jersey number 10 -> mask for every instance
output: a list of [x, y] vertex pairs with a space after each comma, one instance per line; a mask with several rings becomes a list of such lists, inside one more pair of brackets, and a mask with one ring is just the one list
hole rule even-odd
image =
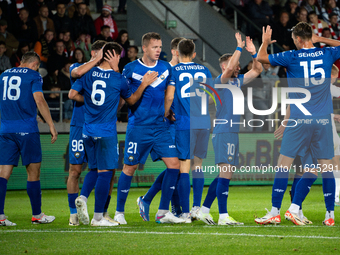
[[[9, 77], [8, 76], [4, 76], [2, 80], [4, 81], [3, 94], [3, 100], [6, 100], [7, 97], [10, 100], [18, 100], [20, 96], [20, 93], [21, 77], [17, 76], [13, 76], [8, 80]], [[15, 95], [12, 95], [11, 91], [15, 91]], [[16, 81], [14, 84], [13, 81]]]

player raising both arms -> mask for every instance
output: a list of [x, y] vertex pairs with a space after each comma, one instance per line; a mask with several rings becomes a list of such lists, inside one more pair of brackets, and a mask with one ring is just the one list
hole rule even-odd
[[[77, 101], [85, 101], [85, 121], [83, 129], [83, 134], [84, 142], [87, 153], [89, 164], [98, 169], [98, 177], [96, 182], [95, 197], [95, 211], [94, 216], [91, 222], [91, 226], [115, 226], [119, 224], [106, 220], [103, 216], [105, 204], [108, 196], [112, 177], [112, 170], [118, 167], [117, 133], [116, 128], [117, 114], [117, 110], [121, 95], [131, 106], [138, 100], [147, 86], [155, 80], [156, 74], [147, 74], [143, 79], [141, 85], [135, 93], [131, 95], [124, 77], [118, 73], [118, 65], [121, 51], [121, 47], [116, 43], [108, 43], [104, 46], [102, 63], [98, 67], [94, 67], [81, 78], [76, 81], [69, 93], [69, 97]], [[115, 67], [113, 71], [105, 56], [114, 55]], [[84, 98], [79, 92], [84, 91]], [[84, 215], [80, 215], [80, 221]]]
[[[229, 215], [227, 209], [227, 200], [229, 192], [229, 184], [233, 174], [232, 167], [239, 164], [239, 140], [238, 135], [239, 129], [239, 125], [216, 125], [213, 132], [213, 136], [212, 140], [215, 154], [215, 164], [218, 164], [221, 170], [218, 177], [211, 183], [203, 205], [199, 213], [199, 218], [210, 226], [215, 224], [209, 212], [213, 202], [217, 195], [219, 211], [219, 216], [218, 225], [243, 225], [243, 223], [238, 222]], [[219, 61], [222, 72], [214, 81], [216, 90], [221, 99], [222, 105], [217, 103], [216, 119], [225, 119], [232, 120], [233, 123], [240, 123], [240, 115], [233, 115], [233, 97], [230, 90], [235, 89], [240, 90], [241, 86], [250, 82], [256, 78], [262, 71], [262, 65], [256, 60], [256, 49], [251, 39], [246, 36], [246, 50], [253, 55], [253, 68], [243, 75], [238, 74], [240, 69], [239, 59], [245, 43], [242, 39], [240, 34], [236, 32], [235, 36], [237, 43], [237, 48], [233, 54], [226, 54], [220, 57]]]
[[53, 123], [48, 106], [44, 98], [42, 91], [43, 80], [37, 70], [40, 64], [40, 57], [34, 52], [28, 52], [22, 57], [20, 66], [7, 70], [0, 75], [1, 89], [1, 118], [0, 143], [0, 226], [15, 226], [16, 224], [8, 220], [4, 213], [4, 206], [7, 187], [7, 182], [13, 171], [13, 167], [17, 165], [21, 154], [22, 164], [26, 166], [27, 174], [27, 193], [30, 199], [32, 210], [32, 223], [36, 224], [43, 223], [50, 223], [54, 221], [55, 216], [47, 216], [41, 212], [41, 200], [40, 171], [42, 156], [39, 131], [36, 118], [37, 116], [37, 108], [49, 126], [52, 137], [51, 143], [55, 142], [58, 135]]
[[[334, 153], [331, 120], [330, 120], [333, 110], [330, 92], [330, 81], [332, 65], [340, 56], [340, 47], [324, 48], [317, 48], [312, 44], [318, 42], [333, 46], [340, 46], [340, 42], [335, 40], [325, 38], [314, 35], [311, 26], [303, 22], [299, 22], [292, 30], [292, 38], [298, 50], [268, 55], [267, 48], [272, 42], [271, 37], [272, 31], [269, 25], [263, 29], [263, 42], [259, 51], [258, 60], [262, 63], [268, 63], [274, 66], [282, 66], [286, 67], [289, 87], [302, 88], [309, 91], [310, 98], [304, 102], [303, 106], [300, 104], [290, 104], [290, 118], [298, 122], [297, 126], [292, 125], [293, 121], [289, 121], [283, 137], [280, 154], [278, 162], [279, 169], [276, 173], [273, 186], [272, 195], [272, 209], [264, 217], [255, 219], [255, 222], [262, 224], [268, 224], [272, 223], [277, 224], [281, 222], [280, 211], [282, 201], [288, 182], [289, 169], [294, 159], [297, 155], [304, 157], [310, 150], [313, 156], [317, 158], [323, 169], [322, 175], [324, 188], [329, 195], [329, 197], [333, 197], [332, 205], [327, 206], [327, 210], [325, 219], [323, 223], [327, 225], [334, 225], [334, 204], [335, 184], [334, 177], [331, 166]], [[303, 221], [298, 216], [299, 207], [316, 178], [315, 173], [306, 171], [299, 182], [300, 184], [296, 189], [292, 205], [286, 213], [285, 217], [295, 223]], [[289, 93], [289, 98], [297, 100], [307, 97], [299, 90], [300, 93]]]

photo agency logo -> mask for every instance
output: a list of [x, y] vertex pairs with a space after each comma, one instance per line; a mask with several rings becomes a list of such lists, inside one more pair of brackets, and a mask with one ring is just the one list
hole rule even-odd
[[[200, 87], [199, 88], [203, 93], [207, 93], [212, 99], [216, 107], [217, 107], [216, 97], [222, 107], [229, 107], [232, 105], [232, 111], [233, 115], [245, 116], [245, 99], [249, 111], [251, 114], [259, 116], [266, 116], [269, 118], [255, 119], [244, 119], [241, 121], [236, 122], [232, 119], [213, 119], [213, 126], [222, 125], [228, 125], [231, 127], [237, 125], [245, 127], [247, 126], [252, 127], [263, 127], [266, 122], [273, 127], [275, 126], [275, 122], [279, 122], [286, 127], [294, 127], [301, 123], [301, 120], [290, 119], [286, 122], [270, 117], [272, 116], [281, 109], [281, 116], [285, 116], [287, 107], [288, 105], [292, 106], [293, 105], [302, 112], [305, 117], [312, 117], [312, 115], [303, 104], [309, 102], [311, 98], [311, 92], [305, 88], [297, 87], [283, 87], [279, 88], [275, 87], [271, 88], [270, 92], [271, 96], [270, 100], [271, 104], [270, 108], [264, 110], [256, 109], [254, 105], [254, 98], [257, 98], [253, 91], [257, 88], [248, 87], [246, 98], [240, 87], [234, 84], [226, 83], [228, 84], [214, 84], [214, 88], [208, 84], [200, 82], [200, 85], [206, 87], [207, 89]], [[198, 95], [202, 97], [201, 112], [202, 115], [207, 115], [208, 96]], [[221, 98], [221, 89], [226, 89], [230, 91], [231, 96]], [[289, 98], [289, 93], [299, 94], [299, 98]], [[220, 91], [220, 94], [216, 91]], [[232, 104], [230, 102], [232, 99]], [[281, 104], [279, 108], [279, 103]]]

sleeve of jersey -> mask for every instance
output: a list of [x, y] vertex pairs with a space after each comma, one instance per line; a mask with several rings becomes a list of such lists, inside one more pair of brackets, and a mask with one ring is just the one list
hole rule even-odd
[[169, 74], [167, 78], [167, 85], [165, 86], [171, 85], [170, 82], [170, 80], [172, 76], [173, 71], [173, 67], [169, 64], [168, 66]]
[[332, 97], [339, 98], [340, 96], [340, 88], [334, 85], [331, 85], [331, 93]]
[[240, 74], [242, 75], [238, 75], [238, 78], [240, 82], [240, 87], [244, 85], [244, 74]]
[[340, 59], [340, 46], [336, 46], [338, 47], [333, 47], [327, 48], [331, 50], [331, 55], [333, 58], [333, 62], [334, 62], [338, 59]]
[[126, 83], [128, 86], [131, 82], [132, 75], [131, 72], [130, 65], [127, 66], [123, 69], [122, 74], [126, 81]]
[[85, 80], [86, 74], [84, 75], [79, 79], [78, 78], [72, 86], [71, 89], [75, 90], [79, 92], [81, 92], [83, 88], [83, 84]]
[[173, 72], [170, 78], [169, 77], [169, 81], [168, 85], [173, 86], [177, 85], [176, 84], [176, 80], [174, 75]]
[[40, 74], [38, 73], [34, 73], [34, 77], [32, 87], [32, 93], [39, 92], [43, 92], [42, 88], [43, 84], [43, 80]]
[[125, 99], [130, 98], [132, 94], [128, 87], [127, 78], [126, 80], [123, 76], [122, 78], [121, 83], [121, 89], [120, 94], [123, 99]]
[[283, 52], [274, 54], [270, 54], [268, 57], [269, 61], [272, 66], [281, 66], [286, 67], [289, 63], [289, 51], [285, 52]]

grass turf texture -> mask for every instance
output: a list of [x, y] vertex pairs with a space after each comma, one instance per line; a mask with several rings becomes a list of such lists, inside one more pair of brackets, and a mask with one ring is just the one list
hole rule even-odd
[[[74, 227], [68, 226], [69, 211], [66, 190], [44, 190], [42, 197], [42, 209], [48, 215], [53, 215], [57, 218], [52, 224], [40, 225], [34, 225], [30, 224], [31, 210], [26, 191], [9, 191], [6, 198], [5, 213], [11, 221], [17, 223], [17, 227], [0, 227], [0, 254], [32, 253], [37, 254], [91, 254], [113, 254], [240, 254], [290, 254], [294, 252], [302, 254], [340, 254], [340, 228], [337, 224], [340, 208], [335, 207], [336, 226], [332, 227], [323, 226], [325, 207], [321, 186], [314, 186], [303, 205], [304, 214], [315, 224], [308, 226], [296, 226], [284, 219], [284, 214], [290, 204], [290, 199], [287, 190], [283, 203], [281, 214], [282, 223], [277, 226], [258, 226], [254, 221], [254, 217], [261, 217], [266, 214], [265, 207], [271, 209], [271, 186], [231, 186], [228, 201], [228, 213], [238, 221], [244, 222], [245, 226], [208, 226], [201, 222], [177, 225], [155, 223], [154, 217], [158, 207], [160, 196], [156, 196], [150, 208], [150, 222], [143, 222], [139, 215], [136, 203], [137, 198], [145, 193], [146, 189], [131, 189], [127, 200], [125, 218], [129, 224], [111, 228], [84, 226]], [[113, 217], [116, 205], [116, 190], [114, 190], [109, 209], [109, 213]], [[92, 219], [94, 204], [94, 195], [91, 194], [88, 204], [89, 214]], [[217, 223], [218, 217], [218, 210], [217, 203], [215, 200], [211, 212]], [[203, 194], [203, 199], [207, 191], [206, 187]]]

